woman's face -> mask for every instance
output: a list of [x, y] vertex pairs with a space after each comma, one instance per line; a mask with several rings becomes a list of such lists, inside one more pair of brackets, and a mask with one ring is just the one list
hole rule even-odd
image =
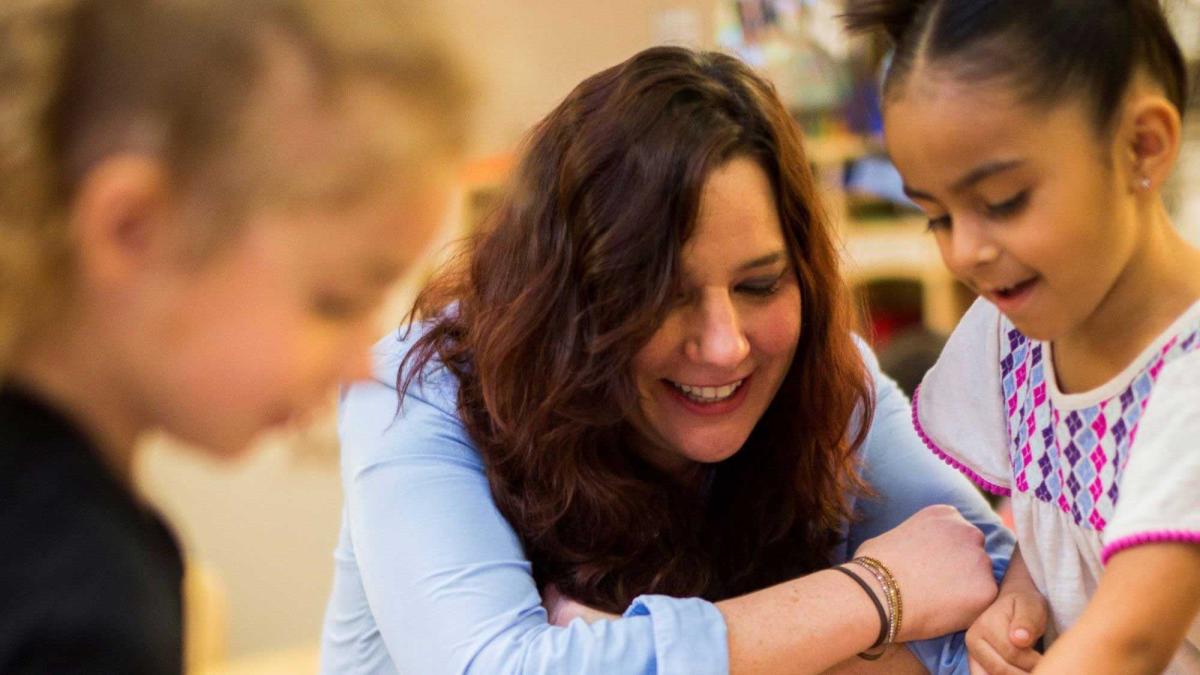
[[634, 424], [640, 435], [639, 449], [648, 460], [671, 473], [684, 473], [698, 463], [717, 463], [738, 452], [772, 400], [789, 368], [800, 336], [801, 302], [798, 283], [785, 243], [770, 180], [759, 164], [749, 158], [737, 158], [714, 170], [704, 186], [695, 230], [682, 252], [681, 285], [677, 302], [650, 339], [636, 355], [632, 366], [640, 398], [640, 417]]

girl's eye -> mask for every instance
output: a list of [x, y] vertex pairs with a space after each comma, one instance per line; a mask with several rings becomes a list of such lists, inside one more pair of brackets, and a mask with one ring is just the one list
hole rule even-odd
[[990, 217], [1001, 219], [1007, 218], [1015, 215], [1021, 211], [1028, 202], [1029, 191], [1026, 190], [1019, 193], [1010, 199], [998, 204], [990, 204], [985, 207]]
[[928, 222], [927, 229], [930, 232], [949, 229], [951, 225], [951, 220], [950, 216], [946, 215], [945, 216], [931, 217]]
[[315, 313], [323, 318], [331, 320], [348, 320], [356, 318], [365, 312], [366, 306], [362, 303], [343, 296], [323, 292], [313, 299], [312, 308]]
[[761, 278], [749, 280], [741, 284], [737, 287], [740, 291], [755, 297], [767, 297], [777, 293], [786, 272], [777, 276], [768, 278]]

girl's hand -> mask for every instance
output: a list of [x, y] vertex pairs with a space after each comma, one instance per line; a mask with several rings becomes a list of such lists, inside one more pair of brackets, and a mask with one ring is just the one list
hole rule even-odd
[[863, 543], [856, 553], [878, 559], [890, 569], [900, 587], [904, 609], [898, 642], [926, 639], [966, 629], [996, 599], [997, 589], [990, 560], [984, 548], [984, 535], [952, 506], [938, 505], [926, 507], [892, 530]]
[[616, 615], [603, 612], [577, 602], [560, 594], [556, 586], [550, 583], [542, 591], [542, 605], [547, 610], [549, 623], [563, 628], [576, 618], [582, 618], [585, 622], [590, 623], [601, 620], [615, 620], [621, 618]]
[[1043, 596], [1034, 589], [1016, 592], [1003, 592], [997, 599], [975, 622], [966, 634], [966, 642], [970, 658], [970, 668], [972, 675], [1020, 675], [1031, 672], [1042, 657], [1033, 647], [1044, 632], [1049, 614], [1048, 604]]

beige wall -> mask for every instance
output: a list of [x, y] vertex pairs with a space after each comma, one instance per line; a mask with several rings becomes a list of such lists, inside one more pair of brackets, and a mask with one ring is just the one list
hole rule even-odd
[[509, 0], [444, 0], [443, 4], [454, 25], [454, 34], [470, 58], [481, 81], [481, 121], [476, 148], [484, 154], [508, 150], [527, 128], [548, 111], [584, 77], [623, 60], [640, 49], [664, 40], [678, 41], [680, 18], [685, 25], [689, 16], [695, 19], [693, 35], [702, 40], [711, 38], [714, 0]]
[[[152, 443], [140, 467], [143, 487], [173, 521], [190, 553], [214, 569], [228, 590], [230, 654], [236, 656], [303, 643], [315, 643], [331, 576], [331, 557], [340, 518], [340, 488], [335, 461], [300, 457], [287, 445], [275, 441], [236, 465], [218, 466], [165, 443]], [[712, 35], [712, 3], [707, 0], [502, 0], [443, 0], [457, 42], [468, 50], [480, 84], [479, 124], [473, 150], [478, 156], [506, 151], [579, 80], [663, 38], [689, 34], [705, 39]]]

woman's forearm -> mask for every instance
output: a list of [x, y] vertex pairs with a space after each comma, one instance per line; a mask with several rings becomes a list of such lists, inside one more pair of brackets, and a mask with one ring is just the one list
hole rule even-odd
[[731, 675], [771, 675], [776, 674], [821, 673], [869, 648], [877, 638], [880, 630], [878, 614], [869, 598], [852, 580], [834, 570], [825, 570], [743, 596], [716, 603], [727, 624]]
[[826, 671], [822, 675], [928, 675], [929, 671], [915, 655], [903, 644], [891, 645], [881, 658], [873, 661], [856, 658], [849, 659]]

